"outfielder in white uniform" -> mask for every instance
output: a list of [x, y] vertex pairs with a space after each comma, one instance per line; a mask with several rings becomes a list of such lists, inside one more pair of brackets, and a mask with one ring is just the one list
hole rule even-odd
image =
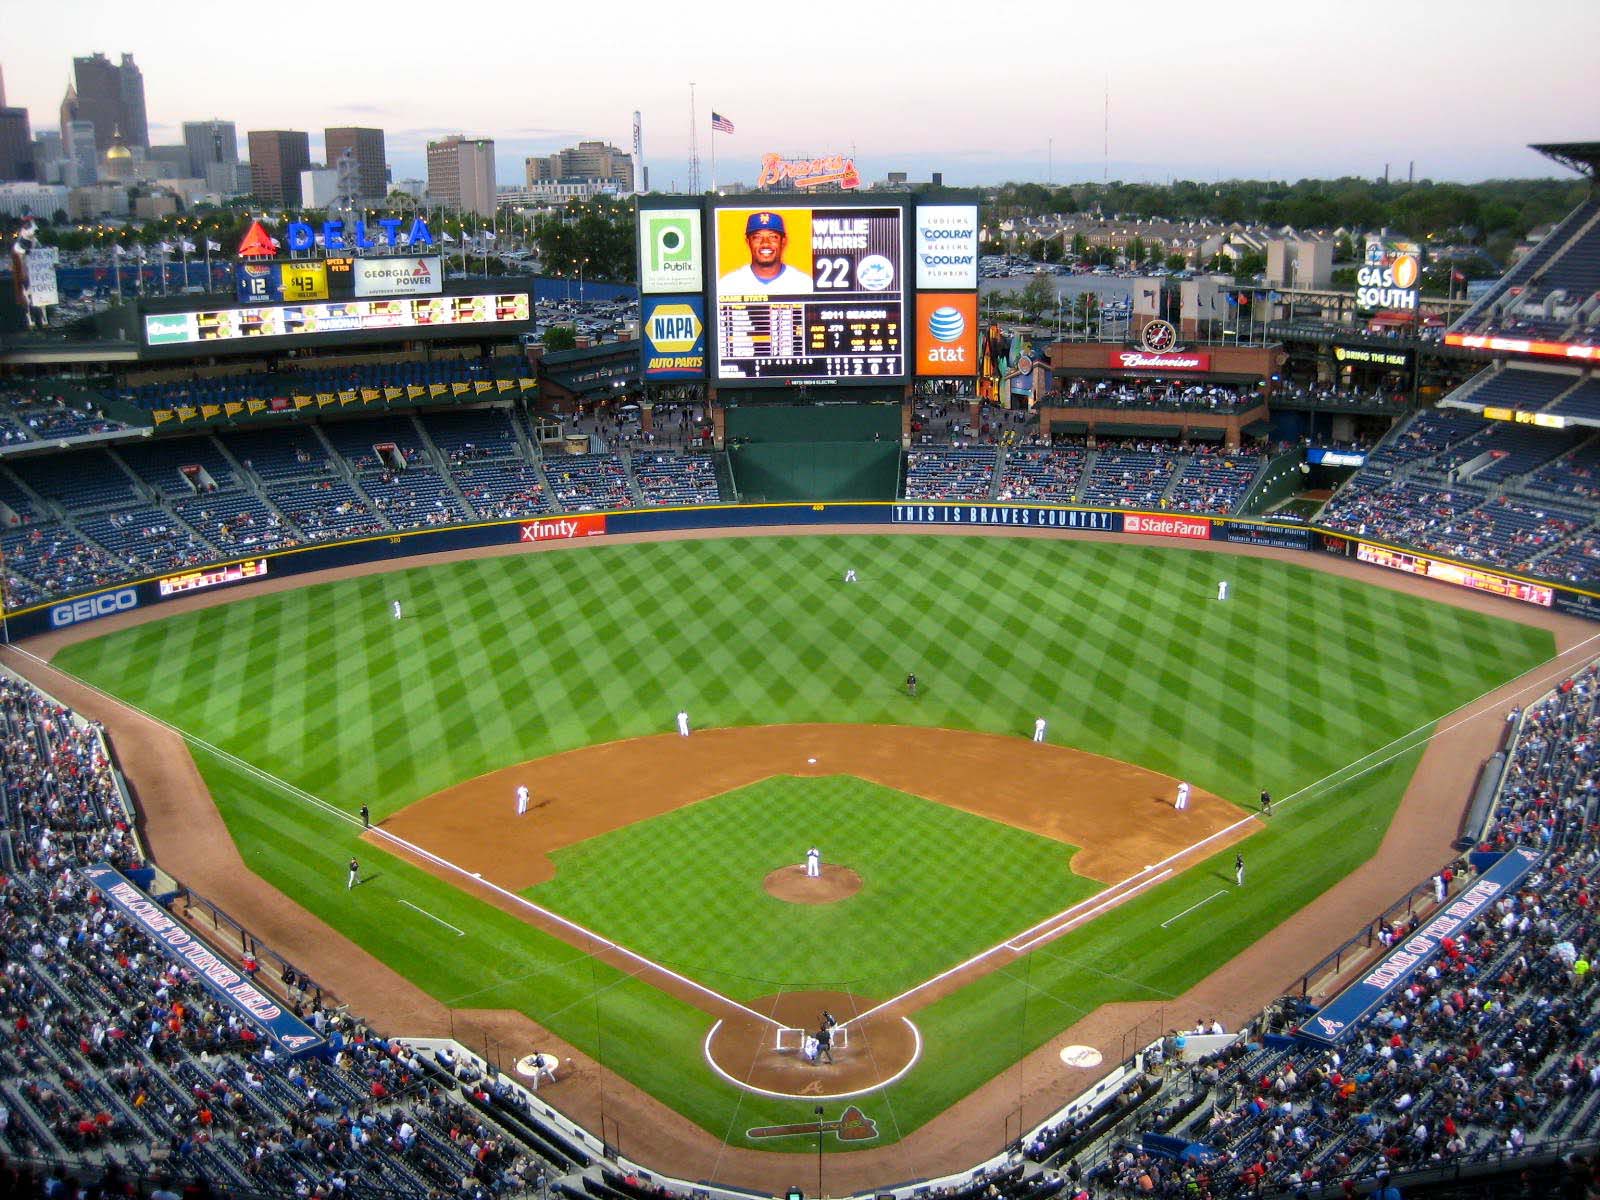
[[394, 600], [392, 606], [394, 619], [398, 620], [402, 619], [402, 608], [400, 600]]
[[518, 815], [524, 815], [528, 811], [529, 803], [529, 790], [526, 785], [517, 786], [516, 793], [516, 811]]
[[815, 847], [811, 847], [806, 854], [806, 876], [811, 877], [820, 877], [820, 851]]
[[690, 736], [689, 717], [686, 710], [682, 710], [677, 713], [676, 719], [678, 734], [683, 737]]
[[1041, 743], [1045, 741], [1045, 735], [1047, 723], [1043, 716], [1036, 718], [1034, 725], [1033, 742], [1037, 743]]
[[845, 570], [844, 579], [844, 583], [853, 583], [857, 582], [857, 574], [854, 568]]
[[1181, 781], [1178, 787], [1174, 806], [1176, 810], [1182, 811], [1187, 809], [1190, 792], [1190, 784], [1186, 781]]
[[1228, 595], [1229, 583], [1226, 581], [1219, 581], [1218, 586], [1218, 592], [1217, 599], [1220, 601], [1225, 601]]

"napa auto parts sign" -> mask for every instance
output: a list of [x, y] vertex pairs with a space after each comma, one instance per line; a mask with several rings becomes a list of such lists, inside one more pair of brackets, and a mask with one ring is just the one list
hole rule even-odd
[[1211, 356], [1207, 353], [1151, 353], [1135, 350], [1114, 350], [1109, 353], [1108, 365], [1115, 369], [1153, 371], [1203, 372], [1210, 370]]
[[1209, 540], [1211, 536], [1211, 524], [1207, 519], [1178, 516], [1126, 513], [1123, 519], [1123, 528], [1125, 533], [1204, 540]]

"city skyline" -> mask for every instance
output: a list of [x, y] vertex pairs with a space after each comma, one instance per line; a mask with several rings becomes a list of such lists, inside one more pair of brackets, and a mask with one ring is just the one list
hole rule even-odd
[[[151, 143], [180, 143], [183, 123], [218, 116], [240, 130], [305, 130], [315, 139], [330, 125], [383, 128], [394, 179], [426, 176], [426, 142], [458, 133], [497, 141], [497, 183], [519, 184], [525, 159], [594, 138], [628, 148], [632, 110], [643, 110], [646, 162], [657, 189], [688, 186], [690, 81], [694, 79], [702, 182], [709, 185], [714, 135], [718, 183], [753, 182], [762, 154], [852, 154], [866, 180], [900, 170], [919, 180], [938, 170], [953, 184], [1075, 181], [1382, 176], [1459, 180], [1559, 174], [1525, 144], [1596, 136], [1588, 49], [1600, 38], [1600, 6], [1569, 0], [1533, 0], [1510, 13], [1485, 5], [1456, 6], [1448, 23], [1367, 2], [1341, 11], [1336, 27], [1315, 29], [1258, 0], [1231, 11], [1226, 25], [1196, 21], [1193, 8], [1146, 6], [1135, 30], [1120, 12], [1036, 11], [1008, 0], [988, 7], [976, 39], [951, 34], [972, 9], [934, 3], [911, 19], [828, 0], [805, 19], [838, 53], [797, 55], [774, 88], [771, 61], [750, 52], [739, 9], [720, 3], [688, 28], [663, 31], [643, 5], [626, 1], [602, 30], [571, 12], [541, 13], [538, 39], [488, 35], [522, 10], [483, 5], [466, 20], [437, 22], [421, 4], [403, 0], [384, 11], [394, 28], [427, 29], [428, 37], [390, 39], [369, 54], [323, 55], [314, 87], [283, 73], [281, 55], [212, 55], [208, 33], [176, 27], [152, 31], [147, 13], [85, 0], [19, 12], [3, 66], [11, 105], [28, 107], [34, 130], [51, 127], [76, 56], [132, 54], [143, 71]], [[713, 109], [735, 121], [736, 134], [711, 133]], [[426, 79], [426, 88], [395, 87], [407, 79]]]

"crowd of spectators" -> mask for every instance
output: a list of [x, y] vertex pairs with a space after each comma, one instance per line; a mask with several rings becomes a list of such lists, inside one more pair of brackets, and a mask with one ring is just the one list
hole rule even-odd
[[1285, 383], [1275, 387], [1271, 399], [1273, 403], [1288, 403], [1320, 409], [1334, 409], [1345, 408], [1363, 411], [1380, 409], [1397, 412], [1404, 411], [1410, 401], [1405, 393], [1376, 388], [1370, 391], [1358, 388], [1347, 388], [1331, 383]]
[[1256, 389], [1231, 387], [1212, 383], [1184, 383], [1168, 381], [1141, 382], [1116, 380], [1074, 379], [1063, 388], [1046, 394], [1041, 401], [1046, 406], [1096, 408], [1144, 409], [1196, 412], [1232, 413], [1255, 407], [1264, 402], [1264, 398]]
[[[1095, 1197], [1128, 1195], [1232, 1197], [1349, 1184], [1403, 1171], [1528, 1152], [1592, 1134], [1600, 1117], [1600, 1031], [1590, 974], [1600, 940], [1595, 914], [1600, 864], [1600, 682], [1591, 664], [1524, 713], [1499, 800], [1477, 849], [1490, 854], [1526, 846], [1544, 855], [1533, 872], [1452, 938], [1378, 1012], [1330, 1049], [1290, 1037], [1243, 1037], [1218, 1054], [1191, 1060], [1168, 1038], [1164, 1056], [1146, 1056], [1146, 1073], [1119, 1098], [1140, 1136], [1113, 1135], [1086, 1149], [1078, 1137], [1088, 1120], [1043, 1135], [1029, 1150], [1033, 1158], [1062, 1166]], [[1454, 889], [1444, 873], [1434, 877], [1435, 896], [1459, 894], [1471, 880], [1458, 875]], [[1592, 1165], [1579, 1162], [1582, 1175], [1593, 1183]]]
[[[305, 992], [292, 967], [279, 969], [282, 999], [328, 1040], [328, 1053], [297, 1059], [273, 1051], [270, 1041], [103, 901], [76, 868], [104, 861], [127, 873], [144, 865], [101, 732], [24, 682], [0, 673], [0, 740], [3, 744], [0, 905], [0, 1152], [18, 1159], [117, 1167], [116, 1175], [287, 1195], [451, 1197], [466, 1200], [532, 1192], [570, 1162], [555, 1162], [518, 1131], [533, 1115], [521, 1095], [468, 1059], [374, 1036], [357, 1019]], [[263, 987], [258, 962], [246, 955], [235, 961]]]

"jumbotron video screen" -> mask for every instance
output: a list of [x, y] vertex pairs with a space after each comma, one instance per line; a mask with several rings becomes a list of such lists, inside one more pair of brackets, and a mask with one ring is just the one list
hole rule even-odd
[[713, 209], [716, 377], [720, 382], [801, 380], [896, 379], [906, 375], [906, 351], [903, 207], [820, 206], [808, 207], [732, 207]]

